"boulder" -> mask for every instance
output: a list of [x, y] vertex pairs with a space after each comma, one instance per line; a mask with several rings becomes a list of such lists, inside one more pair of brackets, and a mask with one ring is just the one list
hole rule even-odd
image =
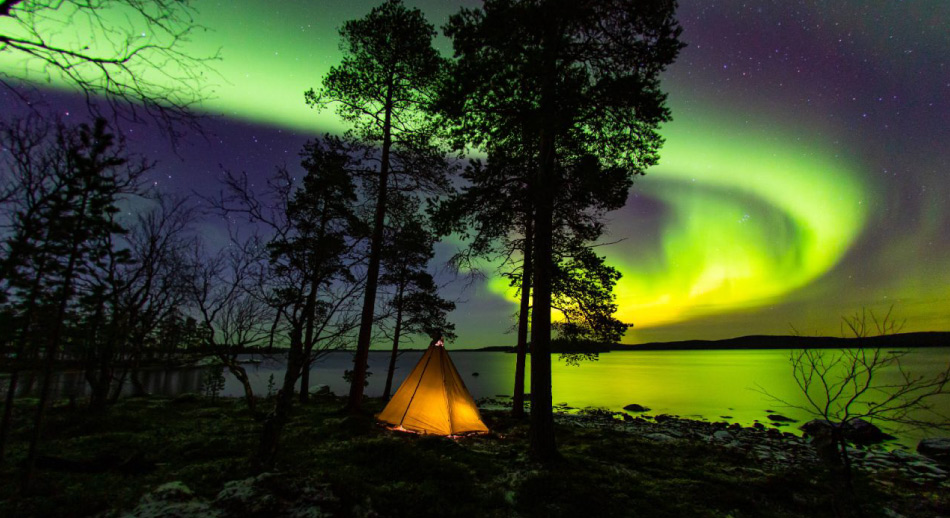
[[844, 433], [845, 438], [852, 443], [862, 445], [869, 445], [895, 439], [895, 437], [882, 431], [880, 428], [860, 418], [855, 418], [848, 421]]
[[195, 497], [194, 493], [183, 483], [179, 481], [174, 481], [162, 485], [142, 497], [137, 507], [122, 515], [137, 518], [159, 518], [172, 516], [180, 518], [215, 518], [221, 516], [220, 511], [211, 507], [206, 501]]
[[720, 430], [713, 433], [713, 438], [718, 441], [729, 442], [733, 440], [734, 436], [729, 432], [725, 430]]
[[767, 418], [773, 422], [790, 423], [797, 422], [797, 420], [790, 418], [780, 414], [773, 413], [768, 415]]
[[867, 446], [896, 438], [884, 432], [876, 426], [860, 418], [853, 418], [843, 425], [822, 419], [817, 419], [807, 422], [799, 428], [808, 435], [817, 438], [825, 438], [832, 439], [832, 434], [837, 430], [841, 430], [841, 437], [848, 442], [863, 446]]
[[807, 434], [813, 436], [822, 435], [827, 434], [834, 430], [837, 426], [833, 423], [827, 420], [821, 419], [814, 419], [798, 427]]
[[623, 407], [625, 411], [638, 413], [650, 411], [651, 409], [647, 407], [637, 404], [630, 404]]
[[671, 442], [676, 440], [675, 438], [669, 435], [662, 433], [657, 432], [655, 433], [651, 433], [644, 435], [644, 437], [652, 440], [658, 442]]
[[950, 465], [950, 438], [945, 437], [943, 438], [929, 438], [921, 440], [918, 444], [917, 448], [917, 452], [941, 463]]
[[310, 388], [310, 393], [314, 395], [331, 395], [332, 393], [330, 387], [325, 384], [317, 385]]

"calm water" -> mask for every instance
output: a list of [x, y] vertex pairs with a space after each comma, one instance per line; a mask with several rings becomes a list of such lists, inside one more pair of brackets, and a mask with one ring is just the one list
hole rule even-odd
[[[803, 411], [784, 407], [762, 394], [762, 390], [789, 401], [800, 402], [802, 398], [792, 378], [788, 350], [748, 350], [744, 351], [677, 351], [613, 352], [600, 355], [599, 361], [569, 367], [555, 358], [553, 366], [553, 402], [579, 408], [591, 406], [620, 411], [626, 404], [637, 403], [651, 408], [650, 415], [665, 413], [712, 421], [723, 420], [749, 425], [758, 420], [768, 423], [766, 409], [803, 421], [810, 419]], [[450, 351], [452, 358], [468, 388], [475, 398], [511, 395], [515, 358], [514, 354]], [[142, 379], [150, 392], [170, 395], [203, 391], [204, 368], [146, 372]], [[349, 388], [343, 377], [344, 370], [353, 366], [351, 353], [334, 353], [326, 356], [312, 369], [311, 386], [328, 385], [335, 394], [346, 394]], [[904, 369], [914, 374], [933, 375], [945, 368], [950, 358], [950, 348], [917, 349], [903, 359]], [[245, 364], [256, 394], [266, 395], [271, 374], [278, 387], [282, 378], [283, 364], [278, 359]], [[372, 373], [366, 392], [368, 396], [378, 396], [384, 387], [389, 352], [371, 352], [369, 369]], [[71, 394], [82, 395], [88, 390], [79, 372], [65, 372], [58, 381], [57, 391], [62, 397]], [[396, 388], [421, 356], [422, 352], [408, 352], [400, 356], [394, 382]], [[243, 389], [236, 379], [228, 375], [222, 396], [243, 396]], [[913, 446], [922, 433], [897, 430], [902, 443]], [[944, 415], [950, 414], [950, 395], [935, 402]], [[796, 424], [784, 428], [797, 433]], [[22, 388], [29, 392], [28, 383]]]

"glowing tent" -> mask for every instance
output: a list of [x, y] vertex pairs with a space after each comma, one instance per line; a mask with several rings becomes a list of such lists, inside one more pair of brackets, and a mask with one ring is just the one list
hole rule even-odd
[[405, 429], [427, 434], [450, 435], [471, 432], [489, 432], [482, 420], [474, 401], [465, 386], [459, 374], [440, 341], [431, 345], [381, 413], [377, 416], [379, 420]]

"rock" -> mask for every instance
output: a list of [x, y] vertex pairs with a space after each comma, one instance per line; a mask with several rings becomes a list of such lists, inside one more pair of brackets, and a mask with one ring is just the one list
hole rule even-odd
[[627, 411], [639, 413], [640, 412], [646, 412], [651, 410], [650, 408], [637, 404], [630, 404], [622, 408]]
[[659, 423], [660, 423], [674, 419], [672, 418], [674, 417], [667, 414], [661, 414], [656, 416], [655, 416], [654, 420]]
[[908, 461], [919, 459], [917, 455], [901, 450], [895, 450], [890, 453], [891, 457], [899, 460]]
[[950, 464], [950, 438], [929, 438], [921, 440], [917, 446], [917, 452], [943, 464]]
[[915, 471], [920, 473], [936, 475], [942, 478], [947, 476], [947, 471], [941, 469], [929, 463], [921, 461], [915, 461], [909, 462], [906, 465]]
[[318, 385], [310, 388], [310, 393], [316, 395], [331, 395], [332, 393], [329, 386], [324, 384], [325, 385]]
[[644, 435], [644, 437], [652, 440], [658, 442], [668, 442], [675, 441], [675, 439], [669, 435], [662, 433], [656, 432], [658, 433], [652, 433]]
[[149, 494], [153, 499], [169, 502], [181, 502], [190, 500], [194, 498], [194, 494], [187, 485], [180, 481], [174, 481], [160, 485]]
[[892, 510], [888, 508], [883, 508], [882, 510], [882, 514], [887, 518], [905, 518], [905, 516]]
[[776, 422], [789, 423], [798, 422], [797, 420], [790, 418], [780, 414], [773, 413], [768, 415], [767, 418], [772, 421]]
[[895, 437], [884, 432], [876, 426], [860, 418], [855, 418], [848, 421], [844, 433], [846, 439], [856, 444], [865, 445], [876, 444], [888, 440], [893, 440]]
[[478, 377], [480, 375], [479, 372], [472, 372], [471, 376], [472, 375], [474, 377]]
[[720, 430], [713, 433], [713, 438], [718, 441], [727, 442], [731, 441], [735, 438], [730, 432], [724, 430]]
[[173, 516], [180, 518], [215, 518], [221, 516], [220, 512], [199, 499], [195, 499], [193, 492], [183, 483], [179, 481], [173, 481], [162, 485], [151, 492], [143, 496], [138, 506], [123, 516], [139, 518], [156, 518]]
[[812, 436], [820, 435], [825, 433], [829, 433], [836, 428], [835, 424], [827, 420], [821, 419], [815, 419], [800, 426], [799, 429]]
[[269, 494], [266, 488], [268, 482], [278, 478], [274, 473], [263, 473], [258, 476], [240, 480], [236, 480], [225, 483], [224, 487], [217, 495], [214, 502], [216, 506], [230, 511], [253, 515], [273, 512], [277, 502], [273, 495]]

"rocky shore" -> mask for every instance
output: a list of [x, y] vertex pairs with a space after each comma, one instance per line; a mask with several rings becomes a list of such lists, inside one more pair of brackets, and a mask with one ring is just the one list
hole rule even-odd
[[[17, 462], [25, 453], [29, 419], [18, 421], [8, 463], [0, 465], [0, 516], [194, 517], [463, 516], [510, 517], [636, 516], [721, 518], [875, 516], [918, 518], [950, 516], [949, 468], [935, 457], [872, 446], [850, 450], [855, 465], [853, 494], [843, 499], [836, 490], [834, 477], [819, 459], [811, 440], [761, 423], [751, 427], [662, 415], [645, 418], [643, 412], [613, 412], [601, 409], [560, 410], [555, 418], [561, 462], [542, 466], [529, 457], [529, 421], [512, 418], [501, 402], [483, 401], [483, 417], [492, 431], [489, 435], [446, 438], [394, 432], [376, 422], [371, 415], [381, 409], [381, 401], [368, 400], [366, 414], [353, 416], [342, 413], [343, 399], [325, 393], [298, 407], [283, 436], [277, 465], [267, 473], [256, 472], [248, 461], [260, 434], [259, 416], [249, 412], [241, 400], [212, 400], [195, 396], [171, 398], [128, 398], [98, 417], [66, 405], [51, 409], [52, 428], [44, 448], [52, 460], [40, 472], [35, 495], [16, 494]], [[131, 462], [103, 464], [104, 454]]]
[[[697, 441], [708, 444], [712, 447], [757, 459], [767, 469], [784, 469], [810, 467], [821, 462], [812, 443], [815, 438], [806, 434], [801, 436], [757, 423], [755, 427], [744, 427], [736, 423], [699, 421], [662, 414], [651, 418], [637, 417], [621, 412], [583, 410], [578, 413], [558, 413], [556, 419], [562, 424], [583, 428], [610, 428], [658, 442]], [[888, 451], [882, 444], [865, 447], [847, 447], [855, 468], [871, 475], [873, 479], [882, 484], [891, 484], [895, 477], [920, 486], [939, 485], [950, 490], [950, 467], [942, 453], [950, 446], [950, 439], [922, 440], [922, 450], [931, 452], [933, 457], [897, 449]]]

